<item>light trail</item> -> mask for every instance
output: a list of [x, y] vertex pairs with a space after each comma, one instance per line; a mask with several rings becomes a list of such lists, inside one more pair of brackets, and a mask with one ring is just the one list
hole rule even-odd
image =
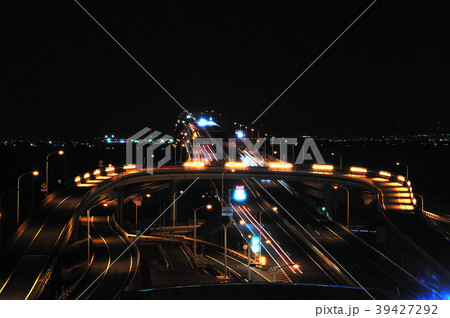
[[[271, 245], [274, 244], [276, 245], [271, 247], [277, 252], [277, 253], [280, 257], [285, 263], [285, 265], [293, 264], [295, 263], [290, 257], [287, 253], [279, 244], [270, 234], [265, 228], [260, 226], [258, 222], [250, 212], [248, 208], [244, 206], [242, 209], [243, 214], [244, 214], [254, 227], [262, 231], [261, 235], [265, 238], [263, 239], [268, 239], [271, 241]], [[292, 268], [292, 266], [287, 266], [292, 271], [295, 275], [295, 269]], [[299, 268], [298, 270], [302, 275], [303, 273]], [[283, 255], [279, 254], [282, 253]], [[274, 247], [276, 246], [277, 248]]]

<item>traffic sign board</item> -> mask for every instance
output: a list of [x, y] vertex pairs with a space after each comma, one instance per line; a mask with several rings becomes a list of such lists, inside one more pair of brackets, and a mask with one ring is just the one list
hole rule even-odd
[[223, 206], [222, 209], [222, 216], [228, 217], [232, 217], [233, 215], [233, 208], [230, 206]]

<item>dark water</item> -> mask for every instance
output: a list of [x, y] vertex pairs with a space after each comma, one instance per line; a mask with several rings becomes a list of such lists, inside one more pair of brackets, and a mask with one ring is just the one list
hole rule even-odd
[[396, 166], [395, 162], [400, 162], [409, 166], [409, 177], [412, 183], [413, 191], [424, 196], [425, 201], [438, 203], [450, 209], [450, 167], [449, 163], [450, 155], [450, 147], [441, 147], [437, 148], [430, 146], [368, 146], [364, 147], [360, 145], [348, 146], [335, 146], [325, 145], [320, 148], [322, 153], [328, 162], [339, 165], [339, 158], [329, 156], [330, 152], [336, 152], [342, 154], [344, 166], [358, 166], [389, 171], [406, 176], [406, 168], [404, 165]]

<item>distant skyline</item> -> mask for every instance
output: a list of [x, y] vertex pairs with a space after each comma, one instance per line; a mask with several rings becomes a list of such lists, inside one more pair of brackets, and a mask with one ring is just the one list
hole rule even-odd
[[[228, 123], [235, 121], [250, 124], [372, 1], [328, 1], [264, 5], [260, 3], [220, 2], [182, 2], [172, 3], [140, 1], [113, 3], [106, 1], [79, 1], [184, 107], [193, 112], [212, 109], [223, 113]], [[291, 136], [306, 134], [325, 136], [353, 136], [450, 132], [450, 120], [444, 115], [450, 99], [450, 44], [447, 40], [450, 24], [445, 3], [404, 1], [395, 2], [377, 1], [357, 23], [344, 35], [330, 49], [257, 123], [273, 134]], [[1, 53], [3, 85], [0, 100], [2, 107], [0, 136], [31, 136], [56, 137], [59, 129], [62, 138], [95, 137], [111, 132], [125, 137], [144, 127], [170, 132], [181, 109], [144, 71], [140, 69], [74, 1], [51, 1], [30, 3], [8, 3], [0, 13], [3, 26], [4, 48]]]

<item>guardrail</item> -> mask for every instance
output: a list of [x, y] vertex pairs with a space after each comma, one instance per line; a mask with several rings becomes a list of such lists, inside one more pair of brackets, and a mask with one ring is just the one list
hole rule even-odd
[[[381, 179], [392, 182], [395, 182], [409, 190], [410, 196], [406, 198], [402, 198], [404, 204], [417, 206], [417, 202], [414, 196], [411, 181], [401, 175], [382, 170], [369, 169], [364, 167], [346, 166], [339, 168], [332, 165], [311, 164], [295, 165], [289, 164], [289, 168], [281, 167], [271, 168], [268, 162], [268, 166], [260, 167], [248, 167], [237, 170], [252, 172], [263, 172], [265, 171], [287, 173], [301, 173], [315, 175], [327, 175], [339, 177], [345, 177], [363, 181], [369, 179]], [[98, 184], [108, 179], [116, 180], [125, 176], [146, 172], [146, 169], [139, 169], [133, 164], [117, 166], [110, 165], [85, 173], [74, 178], [72, 184], [80, 187], [89, 186], [93, 187]], [[167, 172], [178, 170], [188, 172], [206, 170], [212, 173], [216, 171], [221, 172], [227, 169], [238, 169], [233, 165], [228, 167], [225, 161], [222, 166], [207, 167], [203, 166], [195, 168], [183, 166], [167, 166], [153, 169], [154, 174]]]
[[377, 205], [381, 215], [386, 222], [389, 227], [401, 238], [406, 242], [420, 255], [424, 257], [431, 264], [443, 274], [447, 277], [450, 277], [450, 274], [447, 269], [437, 262], [427, 253], [415, 243], [407, 236], [394, 225], [390, 219], [386, 214], [386, 209], [384, 205], [384, 196], [382, 191], [376, 186], [377, 192], [377, 200], [378, 204]]
[[[369, 178], [381, 178], [390, 181], [398, 182], [412, 191], [411, 186], [411, 182], [401, 175], [385, 171], [352, 166], [346, 166], [342, 168], [337, 168], [332, 165], [310, 164], [295, 165], [289, 164], [284, 165], [280, 164], [276, 165], [267, 162], [267, 166], [261, 167], [252, 167], [248, 166], [244, 168], [236, 168], [235, 165], [229, 165], [224, 162], [222, 166], [211, 166], [199, 165], [194, 168], [190, 166], [168, 166], [161, 168], [155, 168], [151, 171], [169, 171], [175, 169], [179, 169], [187, 171], [195, 171], [207, 169], [211, 171], [215, 170], [220, 171], [226, 169], [231, 170], [235, 169], [238, 170], [263, 171], [298, 172], [320, 174], [333, 174], [358, 178], [368, 177]], [[107, 179], [120, 177], [131, 174], [144, 172], [148, 169], [139, 169], [133, 164], [116, 166], [109, 165], [100, 169], [96, 169], [77, 176], [73, 180], [68, 182], [67, 185], [75, 185], [82, 186], [89, 185], [94, 186], [95, 184]]]
[[426, 216], [430, 218], [446, 224], [450, 225], [450, 217], [441, 216], [424, 210], [421, 212]]
[[[332, 165], [295, 165], [291, 168], [249, 167], [244, 170], [259, 172], [266, 171], [273, 171], [314, 174], [353, 178], [363, 183], [369, 183], [371, 188], [376, 189], [378, 203], [381, 213], [389, 225], [399, 236], [410, 244], [417, 253], [426, 259], [436, 267], [443, 273], [448, 274], [447, 270], [434, 261], [430, 256], [394, 226], [385, 213], [386, 209], [384, 205], [383, 192], [369, 179], [378, 178], [388, 181], [395, 182], [408, 189], [410, 196], [411, 203], [417, 206], [415, 202], [410, 180], [407, 180], [404, 176], [386, 171], [369, 169], [360, 167], [350, 167], [336, 168]], [[74, 179], [73, 184], [77, 185], [88, 184], [95, 185], [104, 180], [110, 179], [116, 180], [124, 176], [145, 172], [145, 169], [137, 169], [135, 165], [114, 166], [110, 165], [101, 169], [97, 169], [79, 176]], [[192, 168], [177, 166], [168, 166], [164, 168], [155, 169], [155, 170], [168, 172], [175, 170], [193, 171]], [[184, 240], [191, 240], [191, 238], [180, 236], [175, 236], [172, 238], [163, 238], [147, 236], [143, 236], [143, 238], [181, 242], [176, 238], [181, 238]], [[221, 172], [229, 167], [204, 167], [195, 169]], [[448, 219], [442, 217], [429, 212], [424, 211], [425, 216], [435, 219], [444, 220], [448, 225]], [[246, 255], [228, 249], [229, 255], [234, 255], [242, 259], [247, 259]], [[223, 247], [206, 241], [198, 240], [200, 242], [223, 249]], [[134, 235], [127, 234], [130, 238]], [[95, 189], [92, 193], [94, 195]]]

